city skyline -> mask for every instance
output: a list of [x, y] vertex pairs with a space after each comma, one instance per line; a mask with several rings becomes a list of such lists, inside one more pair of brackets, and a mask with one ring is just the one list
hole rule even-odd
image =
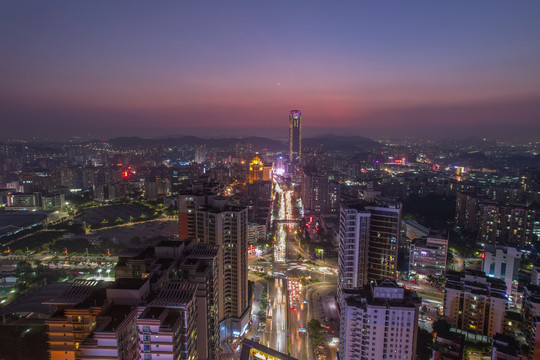
[[4, 74], [0, 94], [4, 125], [2, 139], [21, 136], [62, 137], [91, 135], [98, 138], [109, 138], [122, 135], [149, 137], [172, 135], [236, 136], [259, 135], [276, 138], [286, 138], [286, 112], [297, 108], [303, 111], [305, 136], [327, 133], [364, 135], [368, 137], [409, 136], [458, 138], [476, 136], [506, 139], [530, 138], [540, 131], [540, 45], [536, 40], [540, 35], [536, 22], [540, 4], [485, 1], [472, 4], [376, 3], [243, 3], [233, 6], [218, 3], [206, 4], [164, 3], [160, 8], [144, 3], [73, 3], [61, 1], [46, 4], [30, 2], [2, 3], [0, 17], [4, 30], [0, 35], [5, 54], [0, 61]]
[[144, 360], [256, 360], [339, 360], [540, 359], [540, 1], [477, 0], [472, 2], [275, 0], [271, 1], [146, 1], [0, 0], [0, 315], [0, 359], [69, 360], [123, 359]]

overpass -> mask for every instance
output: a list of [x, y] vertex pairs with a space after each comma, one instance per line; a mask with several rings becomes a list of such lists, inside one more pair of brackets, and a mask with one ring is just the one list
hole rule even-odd
[[274, 223], [283, 224], [301, 224], [302, 222], [302, 220], [286, 219], [274, 219], [273, 221]]

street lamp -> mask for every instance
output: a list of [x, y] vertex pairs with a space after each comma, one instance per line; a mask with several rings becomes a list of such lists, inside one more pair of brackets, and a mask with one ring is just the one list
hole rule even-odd
[[111, 269], [107, 269], [106, 271], [107, 275], [107, 277], [111, 276], [109, 275], [111, 271]]

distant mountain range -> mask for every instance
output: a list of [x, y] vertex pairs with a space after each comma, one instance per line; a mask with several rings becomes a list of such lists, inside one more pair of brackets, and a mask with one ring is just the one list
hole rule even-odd
[[[193, 136], [181, 136], [177, 137], [172, 137], [153, 139], [134, 137], [119, 137], [111, 139], [107, 142], [115, 147], [124, 148], [131, 148], [138, 147], [145, 148], [159, 146], [172, 146], [187, 145], [192, 146], [205, 144], [209, 147], [225, 147], [234, 146], [238, 144], [251, 144], [256, 151], [261, 151], [265, 149], [276, 152], [281, 151], [286, 151], [288, 147], [284, 142], [267, 138], [254, 136], [243, 138], [217, 138], [205, 139]], [[356, 149], [362, 151], [367, 151], [378, 148], [382, 145], [371, 139], [359, 136], [341, 136], [329, 134], [323, 136], [303, 139], [301, 143], [305, 146], [322, 146], [326, 151], [347, 150], [351, 150]]]
[[368, 138], [360, 136], [344, 136], [329, 134], [324, 136], [302, 139], [302, 146], [322, 146], [325, 151], [355, 150], [362, 151], [369, 151], [380, 148], [382, 146], [380, 143]]
[[182, 136], [178, 137], [171, 137], [167, 138], [151, 139], [136, 137], [120, 137], [111, 139], [108, 141], [112, 146], [123, 148], [144, 147], [167, 146], [175, 146], [186, 145], [193, 146], [202, 144], [206, 144], [209, 148], [216, 147], [224, 147], [233, 146], [239, 144], [252, 144], [255, 150], [260, 150], [267, 149], [270, 151], [278, 151], [285, 150], [286, 146], [283, 142], [262, 137], [230, 138], [217, 138], [205, 139], [193, 136]]

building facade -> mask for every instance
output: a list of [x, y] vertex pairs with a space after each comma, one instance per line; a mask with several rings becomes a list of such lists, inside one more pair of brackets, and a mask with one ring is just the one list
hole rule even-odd
[[200, 242], [219, 246], [218, 262], [219, 270], [219, 305], [218, 303], [221, 338], [240, 336], [247, 328], [249, 320], [248, 279], [247, 272], [248, 268], [247, 261], [248, 253], [247, 242], [248, 212], [247, 208], [237, 207], [227, 205], [227, 198], [215, 198], [206, 206], [202, 207], [196, 211], [196, 239]]
[[81, 351], [80, 346], [87, 337], [95, 330], [98, 316], [103, 310], [106, 304], [106, 299], [105, 290], [103, 282], [92, 280], [76, 280], [59, 296], [43, 303], [49, 305], [53, 305], [57, 309], [55, 313], [45, 321], [47, 328], [49, 355], [50, 360], [71, 360], [80, 359], [81, 355]]
[[487, 277], [483, 272], [470, 270], [466, 270], [464, 273], [448, 272], [444, 301], [444, 315], [452, 327], [475, 334], [485, 335], [492, 338], [496, 333], [502, 333], [504, 328], [504, 323], [506, 315], [507, 302], [506, 287], [503, 280]]
[[141, 360], [174, 360], [179, 359], [194, 360], [198, 358], [197, 353], [196, 301], [195, 297], [197, 285], [180, 280], [169, 280], [156, 298], [143, 308], [137, 319]]
[[409, 274], [417, 274], [421, 276], [444, 276], [446, 269], [448, 246], [448, 232], [443, 233], [431, 231], [427, 237], [413, 240], [410, 251], [409, 264]]
[[338, 304], [341, 304], [344, 290], [349, 290], [363, 287], [368, 282], [367, 271], [367, 249], [369, 238], [369, 224], [371, 214], [362, 205], [356, 204], [348, 204], [341, 207], [340, 216], [339, 241], [338, 252]]
[[501, 279], [505, 282], [507, 295], [512, 295], [512, 291], [517, 291], [521, 258], [521, 252], [514, 248], [503, 246], [497, 246], [486, 244], [482, 256], [482, 271], [484, 271], [486, 275]]
[[218, 284], [218, 261], [219, 247], [215, 245], [198, 243], [194, 245], [187, 256], [180, 263], [179, 268], [182, 274], [182, 278], [193, 284], [197, 285], [196, 295], [197, 311], [197, 347], [198, 359], [203, 360], [218, 360], [219, 337]]
[[523, 305], [523, 318], [524, 332], [529, 351], [526, 355], [528, 360], [536, 360], [540, 359], [540, 287], [534, 285], [530, 285], [524, 288]]
[[343, 289], [350, 289], [359, 288], [371, 281], [386, 278], [395, 279], [397, 264], [398, 243], [401, 219], [401, 203], [380, 199], [375, 201], [369, 202], [354, 200], [342, 204], [340, 212], [340, 222], [338, 256], [338, 303], [341, 304], [342, 298], [341, 294]]
[[343, 308], [341, 312], [340, 329], [339, 359], [345, 360], [352, 359], [416, 359], [416, 345], [418, 329], [418, 314], [421, 301], [419, 297], [413, 292], [397, 285], [393, 280], [385, 279], [369, 284], [358, 290], [344, 290]]
[[397, 267], [398, 245], [400, 235], [401, 217], [402, 208], [400, 202], [389, 201], [383, 200], [374, 205], [365, 206], [371, 214], [370, 221], [368, 251], [367, 266], [368, 280], [387, 278], [395, 279]]
[[97, 326], [91, 337], [86, 339], [80, 346], [81, 355], [80, 360], [103, 360], [107, 359], [130, 360], [139, 358], [139, 347], [137, 341], [138, 337], [137, 328], [137, 308], [131, 306], [121, 305], [110, 305], [97, 319]]
[[329, 181], [328, 175], [307, 170], [305, 170], [302, 180], [302, 198], [305, 214], [323, 214], [332, 213], [336, 214], [339, 212], [340, 198], [340, 188], [339, 183]]

